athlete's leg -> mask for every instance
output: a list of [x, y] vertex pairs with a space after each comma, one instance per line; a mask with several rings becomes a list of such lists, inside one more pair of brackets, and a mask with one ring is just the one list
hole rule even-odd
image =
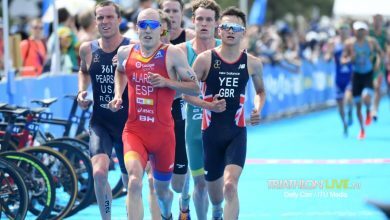
[[96, 198], [101, 216], [102, 220], [111, 219], [111, 212], [112, 194], [110, 186], [108, 182], [108, 173], [110, 161], [109, 157], [111, 156], [112, 149], [114, 144], [112, 139], [105, 127], [98, 123], [91, 123], [90, 132], [90, 138], [89, 149], [91, 157], [91, 161], [93, 169], [94, 185]]
[[187, 106], [187, 114], [185, 136], [186, 145], [189, 165], [193, 179], [194, 183], [194, 189], [192, 195], [193, 200], [198, 220], [206, 220], [209, 203], [204, 171], [204, 158], [202, 138], [201, 129], [201, 109], [198, 109], [189, 104]]
[[233, 165], [227, 165], [225, 169], [224, 176], [224, 183], [223, 192], [225, 201], [224, 214], [224, 218], [227, 220], [231, 219], [233, 220], [238, 219], [239, 211], [239, 205], [238, 192], [237, 190], [239, 178], [243, 169], [239, 166], [235, 165], [231, 164]]
[[374, 104], [372, 110], [372, 116], [374, 120], [377, 120], [377, 112], [378, 112], [381, 95], [380, 91], [382, 83], [383, 77], [382, 73], [380, 72], [378, 76], [374, 79]]
[[196, 211], [198, 220], [206, 220], [207, 218], [207, 213], [209, 204], [206, 183], [204, 175], [202, 174], [203, 175], [193, 176], [194, 184], [193, 198], [194, 204]]
[[157, 180], [155, 177], [154, 182], [154, 184], [158, 201], [159, 206], [161, 211], [162, 216], [166, 219], [169, 219], [171, 216], [171, 209], [173, 197], [173, 192], [169, 189], [170, 182], [169, 180], [165, 181]]
[[183, 215], [183, 218], [187, 218], [190, 198], [189, 193], [189, 183], [188, 164], [188, 160], [186, 151], [185, 138], [185, 120], [175, 120], [175, 125], [174, 129], [175, 133], [175, 162], [172, 179], [171, 184], [172, 184], [172, 188], [176, 193], [180, 193], [179, 203], [181, 212], [180, 215]]
[[173, 197], [173, 193], [170, 188], [170, 187], [175, 159], [175, 135], [173, 129], [165, 129], [163, 128], [158, 130], [160, 130], [159, 137], [165, 137], [163, 138], [154, 138], [150, 144], [155, 147], [151, 151], [151, 156], [149, 160], [151, 164], [153, 172], [154, 184], [156, 194], [158, 203], [161, 213], [161, 217], [164, 219], [172, 219], [171, 209]]
[[190, 199], [189, 190], [190, 178], [188, 170], [187, 173], [186, 172], [185, 177], [183, 185], [181, 194], [179, 198], [179, 201], [180, 211], [185, 213], [187, 212], [188, 214]]
[[216, 180], [212, 181], [207, 181], [207, 187], [210, 200], [210, 201], [212, 205], [212, 217], [216, 219], [221, 218], [223, 214], [223, 210], [222, 205], [224, 197], [223, 190], [224, 183], [224, 179], [225, 178], [221, 177]]
[[348, 126], [351, 126], [353, 122], [353, 118], [352, 114], [353, 110], [353, 99], [352, 92], [351, 88], [348, 88], [345, 93], [345, 95], [344, 100], [347, 111], [347, 122]]
[[108, 173], [109, 165], [110, 161], [108, 155], [104, 154], [97, 154], [91, 158], [93, 168], [93, 172], [95, 192], [96, 198], [99, 208], [102, 219], [107, 220], [111, 219], [111, 210], [112, 196], [111, 189], [108, 182]]
[[246, 128], [237, 128], [233, 134], [231, 143], [227, 146], [225, 160], [227, 165], [224, 170], [224, 194], [225, 202], [224, 213], [224, 217], [226, 220], [231, 219], [238, 219], [239, 211], [239, 202], [237, 189], [238, 185], [239, 178], [242, 172], [245, 163], [246, 153], [246, 147], [247, 135]]
[[361, 131], [364, 131], [363, 118], [361, 110], [362, 105], [361, 101], [356, 101], [356, 111], [359, 123], [359, 124]]
[[348, 129], [347, 131], [348, 127], [348, 126], [347, 122], [345, 118], [344, 105], [344, 100], [341, 98], [336, 100], [337, 102], [338, 109], [341, 120], [343, 125], [344, 133], [346, 136], [348, 131]]
[[154, 181], [152, 169], [150, 163], [148, 162], [146, 167], [147, 177], [148, 175], [149, 194], [149, 204], [152, 220], [161, 220], [161, 213], [159, 208], [155, 190], [154, 185]]
[[144, 209], [143, 211], [142, 194], [142, 179], [144, 172], [143, 164], [139, 159], [135, 159], [140, 156], [135, 156], [135, 151], [133, 156], [127, 156], [134, 152], [127, 152], [125, 162], [129, 178], [127, 194], [127, 214], [129, 220], [134, 220], [143, 219]]
[[365, 136], [364, 126], [363, 122], [363, 118], [361, 110], [362, 106], [362, 94], [364, 87], [364, 78], [358, 74], [353, 74], [352, 79], [352, 90], [353, 100], [356, 106], [356, 112], [359, 123], [360, 128], [360, 132], [358, 137], [359, 139], [363, 139]]
[[144, 146], [141, 139], [137, 136], [131, 133], [124, 130], [122, 137], [123, 137], [124, 151], [124, 159], [129, 179], [128, 183], [127, 194], [127, 198], [126, 202], [127, 212], [128, 219], [134, 220], [143, 219], [144, 209], [143, 211], [142, 192], [142, 178], [144, 173], [144, 169], [146, 166], [148, 155]]

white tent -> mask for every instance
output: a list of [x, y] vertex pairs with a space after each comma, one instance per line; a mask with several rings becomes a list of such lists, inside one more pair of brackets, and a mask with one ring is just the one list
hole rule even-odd
[[390, 0], [334, 0], [333, 13], [335, 17], [347, 17], [363, 19], [371, 18], [374, 14], [380, 14], [386, 17], [390, 17]]

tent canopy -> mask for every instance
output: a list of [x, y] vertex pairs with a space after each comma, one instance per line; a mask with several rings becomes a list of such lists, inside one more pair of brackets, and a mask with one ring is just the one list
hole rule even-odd
[[364, 19], [370, 18], [376, 14], [380, 14], [386, 17], [390, 17], [390, 0], [334, 0], [333, 13], [335, 17], [348, 17]]

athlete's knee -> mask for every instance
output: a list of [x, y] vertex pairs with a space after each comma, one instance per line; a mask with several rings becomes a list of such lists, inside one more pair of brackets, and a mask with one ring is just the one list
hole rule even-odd
[[142, 189], [142, 177], [141, 177], [137, 175], [131, 175], [130, 177], [129, 175], [128, 188], [128, 192], [132, 194], [137, 193], [135, 194], [141, 193]]
[[155, 188], [156, 196], [161, 199], [167, 198], [171, 196], [172, 196], [172, 192], [169, 189], [169, 183], [168, 186], [165, 186], [157, 184], [157, 186], [155, 183]]
[[180, 177], [182, 176], [180, 175], [181, 176], [175, 175], [175, 177], [173, 177], [171, 184], [172, 185], [172, 189], [177, 193], [181, 193], [184, 185], [184, 180], [185, 182], [184, 178]]
[[225, 181], [223, 190], [225, 199], [228, 200], [230, 200], [237, 196], [237, 181], [236, 181], [232, 179], [229, 179]]
[[102, 185], [102, 184], [107, 182], [108, 180], [108, 171], [102, 167], [98, 167], [94, 169], [93, 170], [93, 177], [95, 182], [99, 184], [97, 185]]
[[194, 185], [195, 190], [200, 193], [207, 193], [207, 186], [205, 181], [204, 179], [202, 180], [196, 181]]

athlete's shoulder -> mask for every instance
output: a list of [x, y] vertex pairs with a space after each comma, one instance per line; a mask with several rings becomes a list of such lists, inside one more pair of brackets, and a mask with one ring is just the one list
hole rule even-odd
[[192, 39], [195, 38], [195, 31], [191, 29], [187, 28], [185, 30], [185, 38], [186, 36], [185, 40], [187, 41]]
[[175, 45], [173, 45], [183, 51], [185, 54], [186, 52], [186, 45], [187, 41], [183, 42], [179, 44]]
[[169, 53], [170, 55], [169, 56], [181, 54], [183, 53], [183, 50], [179, 47], [180, 43], [179, 45], [165, 44], [165, 45], [167, 48], [167, 54]]
[[81, 57], [85, 56], [89, 53], [91, 52], [91, 47], [92, 41], [86, 41], [88, 42], [84, 42], [80, 45], [79, 52], [79, 53]]
[[121, 53], [129, 52], [134, 45], [135, 44], [131, 44], [127, 45], [123, 45], [118, 48], [118, 54]]
[[247, 54], [247, 58], [248, 66], [249, 64], [252, 68], [256, 69], [264, 67], [263, 66], [262, 62], [260, 58], [248, 53], [246, 53]]
[[211, 58], [212, 50], [205, 50], [207, 51], [202, 52], [198, 55], [197, 59], [201, 60], [204, 59], [209, 59]]
[[255, 56], [251, 54], [246, 52], [247, 56], [248, 62], [252, 62], [259, 63], [261, 64], [262, 62], [260, 58]]

